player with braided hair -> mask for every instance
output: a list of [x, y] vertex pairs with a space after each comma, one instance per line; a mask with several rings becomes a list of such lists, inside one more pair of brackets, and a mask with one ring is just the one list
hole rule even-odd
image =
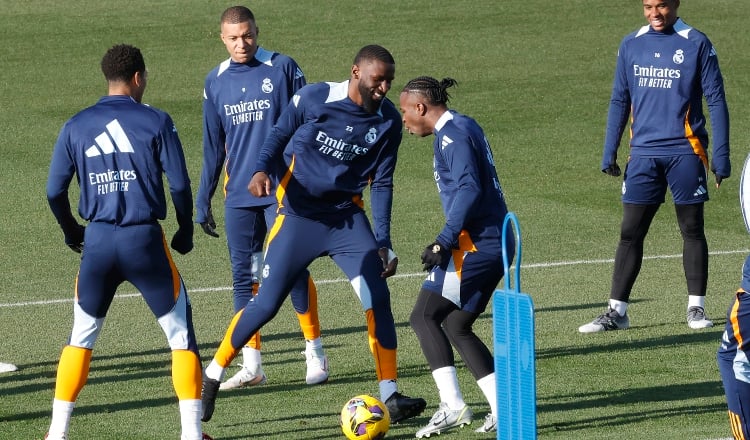
[[[447, 89], [458, 84], [449, 77], [440, 81], [425, 75], [408, 82], [399, 96], [404, 125], [409, 133], [424, 137], [434, 134], [434, 174], [446, 221], [434, 242], [427, 246], [422, 255], [422, 263], [429, 274], [423, 283], [410, 317], [410, 323], [418, 338], [438, 389], [441, 402], [430, 422], [415, 434], [419, 438], [471, 423], [474, 414], [464, 401], [458, 382], [452, 346], [456, 349], [476, 380], [491, 408], [478, 432], [495, 432], [497, 424], [496, 391], [493, 356], [485, 343], [474, 333], [473, 324], [487, 306], [498, 283], [503, 278], [502, 245], [502, 225], [508, 211], [496, 171], [490, 146], [482, 129], [475, 120], [448, 108], [449, 94]], [[508, 240], [506, 251], [512, 256], [515, 248], [514, 240]]]

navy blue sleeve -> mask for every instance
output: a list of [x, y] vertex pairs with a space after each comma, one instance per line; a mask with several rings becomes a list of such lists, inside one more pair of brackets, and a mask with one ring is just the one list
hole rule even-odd
[[203, 163], [199, 186], [196, 199], [196, 223], [202, 223], [206, 221], [212, 198], [218, 185], [226, 157], [226, 151], [225, 147], [226, 135], [222, 126], [221, 118], [214, 105], [211, 95], [210, 82], [207, 77], [204, 89], [203, 112]]
[[706, 44], [702, 45], [700, 53], [701, 63], [701, 83], [709, 112], [713, 137], [713, 146], [711, 162], [712, 169], [718, 176], [727, 177], [731, 175], [729, 136], [729, 117], [722, 76], [720, 71], [717, 57], [714, 48], [706, 38]]
[[159, 156], [161, 164], [168, 181], [171, 197], [175, 208], [177, 220], [180, 228], [192, 230], [193, 226], [192, 219], [193, 207], [191, 186], [183, 150], [176, 128], [170, 116], [163, 112], [164, 117], [158, 138], [159, 146]]
[[609, 106], [603, 152], [600, 169], [604, 170], [617, 161], [617, 151], [619, 147], [625, 127], [626, 127], [631, 106], [631, 98], [627, 81], [625, 44], [623, 42], [620, 47], [616, 64], [615, 75], [613, 82], [612, 92]]
[[299, 93], [294, 95], [290, 102], [279, 117], [271, 132], [264, 142], [259, 154], [256, 166], [252, 173], [254, 174], [260, 171], [270, 174], [273, 169], [274, 161], [279, 160], [282, 153], [287, 144], [294, 134], [304, 121], [303, 99]]
[[47, 199], [52, 212], [58, 223], [64, 231], [73, 227], [78, 224], [72, 213], [68, 193], [69, 186], [75, 173], [75, 163], [68, 148], [68, 122], [63, 127], [59, 135], [54, 148], [50, 166], [46, 188]]

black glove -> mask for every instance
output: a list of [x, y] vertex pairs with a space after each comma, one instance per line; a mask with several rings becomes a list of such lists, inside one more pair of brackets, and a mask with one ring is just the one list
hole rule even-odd
[[611, 164], [606, 168], [601, 171], [604, 172], [604, 173], [614, 177], [617, 177], [621, 175], [621, 170], [619, 166], [616, 162], [615, 162]]
[[183, 255], [189, 253], [193, 248], [193, 227], [180, 227], [174, 235], [171, 242], [171, 248]]
[[85, 227], [77, 223], [73, 224], [75, 225], [68, 226], [63, 229], [65, 244], [72, 250], [77, 253], [82, 253], [84, 239]]
[[450, 258], [451, 250], [437, 241], [427, 246], [421, 256], [421, 260], [424, 265], [422, 270], [428, 271], [434, 266], [438, 266]]
[[216, 231], [216, 223], [213, 216], [211, 207], [209, 208], [205, 222], [200, 223], [201, 227], [206, 234], [213, 237], [219, 237], [219, 235]]

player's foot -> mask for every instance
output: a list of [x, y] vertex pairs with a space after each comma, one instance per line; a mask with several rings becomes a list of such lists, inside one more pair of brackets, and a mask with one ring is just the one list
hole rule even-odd
[[421, 398], [412, 398], [404, 395], [398, 392], [394, 392], [386, 401], [385, 404], [389, 411], [391, 423], [397, 423], [403, 420], [414, 417], [422, 413], [426, 406], [426, 401]]
[[713, 323], [706, 315], [703, 307], [695, 306], [688, 308], [687, 313], [687, 320], [688, 324], [691, 329], [700, 329], [713, 327]]
[[12, 372], [17, 370], [18, 368], [13, 364], [0, 362], [0, 373]]
[[620, 330], [629, 328], [629, 318], [626, 313], [623, 317], [612, 308], [608, 308], [607, 312], [599, 316], [590, 323], [580, 326], [578, 330], [582, 333], [590, 333], [614, 330]]
[[[207, 434], [206, 433], [202, 433], [200, 439], [201, 440], [213, 440], [213, 438]], [[186, 437], [188, 436], [183, 435], [182, 437], [181, 435], [181, 440], [191, 440], [191, 438]]]
[[440, 434], [444, 431], [451, 428], [464, 426], [472, 423], [473, 411], [465, 404], [462, 409], [455, 410], [451, 410], [445, 402], [441, 402], [437, 411], [432, 417], [427, 425], [421, 429], [416, 434], [416, 438], [430, 437], [433, 433]]
[[303, 352], [306, 358], [306, 383], [309, 385], [320, 384], [328, 382], [329, 372], [327, 356], [322, 351], [308, 350]]
[[204, 376], [202, 383], [202, 416], [201, 420], [204, 422], [208, 422], [212, 417], [214, 410], [215, 402], [220, 385], [219, 380], [209, 378]]
[[44, 439], [45, 440], [66, 440], [68, 435], [64, 434], [52, 435], [51, 437], [49, 433], [46, 433]]
[[486, 414], [483, 425], [475, 430], [475, 432], [480, 433], [497, 432], [497, 418], [491, 414]]
[[219, 390], [226, 390], [238, 388], [266, 384], [267, 378], [260, 366], [253, 371], [243, 366], [236, 374], [224, 382], [220, 384]]

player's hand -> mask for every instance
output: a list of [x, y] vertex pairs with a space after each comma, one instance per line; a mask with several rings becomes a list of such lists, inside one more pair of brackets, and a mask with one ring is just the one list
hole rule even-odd
[[723, 176], [719, 174], [717, 174], [715, 167], [712, 162], [710, 167], [715, 177], [716, 184], [716, 188], [718, 189], [723, 180], [728, 178], [730, 176]]
[[617, 177], [621, 175], [621, 170], [619, 166], [616, 162], [615, 162], [611, 164], [606, 168], [602, 169], [602, 172], [608, 175], [615, 177]]
[[435, 266], [439, 266], [450, 258], [451, 249], [436, 241], [426, 247], [421, 256], [421, 260], [423, 264], [423, 270], [428, 271]]
[[77, 253], [81, 253], [83, 248], [84, 241], [85, 227], [81, 225], [76, 223], [73, 227], [67, 228], [63, 231], [65, 239], [65, 244], [72, 250]]
[[397, 269], [398, 263], [398, 258], [392, 249], [383, 247], [378, 250], [378, 253], [383, 263], [383, 271], [381, 274], [381, 278], [386, 278], [391, 276], [395, 274]]
[[193, 232], [192, 228], [180, 227], [174, 235], [171, 241], [171, 248], [183, 255], [189, 253], [193, 248]]
[[219, 235], [216, 231], [216, 223], [212, 213], [212, 208], [209, 207], [206, 218], [206, 221], [200, 223], [202, 230], [208, 235], [214, 237], [219, 237]]
[[253, 175], [251, 180], [248, 186], [248, 190], [253, 196], [258, 197], [262, 197], [270, 195], [272, 187], [272, 183], [269, 177], [266, 173], [262, 171], [258, 171]]

